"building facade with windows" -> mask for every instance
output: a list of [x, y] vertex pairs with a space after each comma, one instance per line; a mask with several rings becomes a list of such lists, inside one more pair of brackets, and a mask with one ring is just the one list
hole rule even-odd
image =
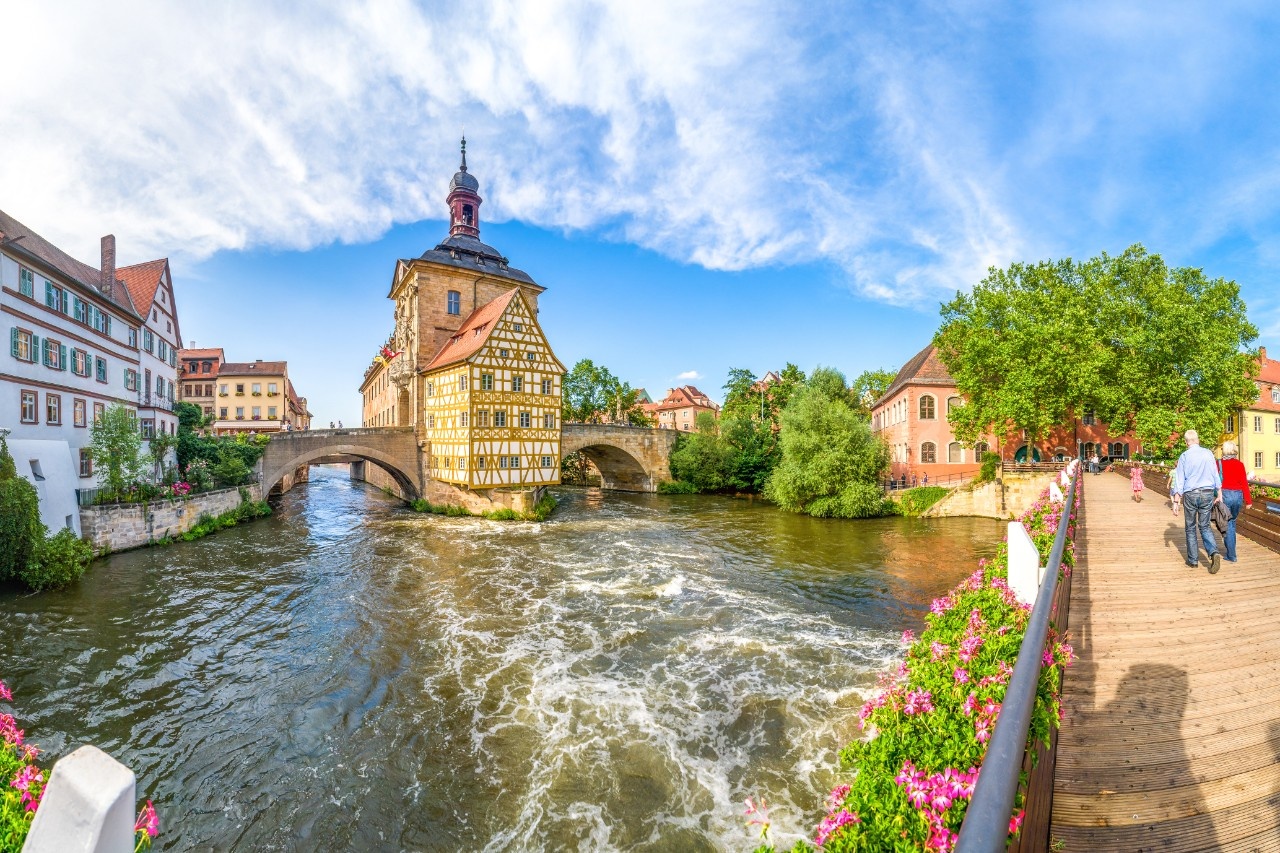
[[266, 433], [310, 429], [310, 416], [305, 399], [297, 394], [289, 378], [287, 361], [265, 361], [260, 359], [249, 363], [221, 362], [217, 373], [213, 429], [216, 435], [243, 433]]
[[[139, 374], [138, 418], [142, 434], [145, 440], [158, 433], [177, 434], [177, 421], [173, 408], [177, 398], [177, 355], [182, 345], [177, 309], [168, 259], [161, 259], [120, 269], [117, 273], [126, 286], [138, 315], [143, 319], [138, 342]], [[168, 465], [176, 461], [171, 454]]]
[[1258, 374], [1254, 381], [1258, 392], [1256, 401], [1228, 419], [1225, 437], [1236, 440], [1239, 450], [1239, 457], [1251, 479], [1280, 484], [1280, 361], [1268, 358], [1266, 348], [1262, 347], [1259, 352]]
[[[147, 324], [133, 302], [128, 283], [139, 266], [116, 269], [115, 236], [102, 237], [99, 267], [75, 259], [5, 212], [0, 211], [0, 333], [9, 339], [9, 354], [0, 373], [0, 429], [9, 430], [9, 443], [21, 475], [33, 482], [40, 496], [42, 520], [52, 531], [66, 526], [80, 532], [76, 489], [96, 486], [95, 467], [88, 451], [92, 421], [110, 405], [121, 404], [138, 418], [139, 406], [144, 403], [142, 333]], [[168, 305], [173, 306], [167, 263], [158, 260], [151, 265], [163, 265]], [[172, 309], [175, 329], [169, 340], [177, 342], [176, 308]]]
[[[387, 346], [397, 356], [387, 364], [374, 361], [361, 384], [363, 420], [365, 426], [412, 426], [424, 450], [432, 487], [440, 489], [431, 500], [465, 503], [454, 490], [481, 491], [503, 488], [536, 488], [560, 482], [562, 380], [565, 370], [549, 344], [538, 320], [538, 297], [545, 290], [523, 271], [513, 268], [497, 249], [480, 241], [480, 184], [467, 168], [464, 139], [461, 165], [451, 180], [446, 198], [450, 221], [448, 238], [417, 258], [398, 260], [388, 295], [395, 305], [395, 330]], [[372, 484], [394, 488], [393, 480], [370, 465], [365, 474]]]
[[199, 406], [206, 417], [213, 418], [217, 413], [217, 382], [219, 369], [225, 360], [225, 354], [223, 348], [191, 348], [179, 350], [177, 355], [178, 363], [178, 400]]
[[664, 399], [655, 404], [642, 404], [645, 412], [655, 419], [658, 428], [691, 431], [695, 430], [698, 415], [705, 411], [717, 417], [720, 407], [706, 395], [694, 386], [688, 385], [669, 389]]
[[[1015, 462], [1027, 462], [1028, 445], [1024, 437], [1010, 437], [1001, 449], [992, 435], [970, 445], [956, 439], [948, 419], [950, 410], [964, 403], [955, 382], [939, 358], [935, 347], [931, 343], [907, 362], [872, 407], [871, 428], [888, 446], [891, 456], [891, 476], [897, 480], [905, 475], [909, 482], [921, 482], [927, 473], [931, 483], [970, 476], [979, 469], [983, 454], [990, 450], [999, 451], [1004, 459]], [[1087, 412], [1070, 423], [1050, 430], [1049, 435], [1031, 444], [1031, 462], [1089, 457], [1096, 452], [1100, 458], [1123, 459], [1141, 450], [1133, 434], [1112, 434], [1108, 426]]]

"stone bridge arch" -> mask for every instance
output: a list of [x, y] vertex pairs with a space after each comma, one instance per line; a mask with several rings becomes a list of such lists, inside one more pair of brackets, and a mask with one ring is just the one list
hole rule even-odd
[[273, 434], [260, 463], [264, 496], [292, 472], [303, 466], [328, 462], [359, 460], [376, 465], [391, 476], [410, 500], [423, 495], [418, 449], [412, 428], [394, 428], [318, 430]]
[[562, 454], [580, 452], [593, 462], [602, 475], [602, 488], [622, 491], [655, 492], [658, 483], [670, 479], [670, 456], [677, 439], [676, 431], [640, 427], [594, 424], [564, 424], [562, 431]]

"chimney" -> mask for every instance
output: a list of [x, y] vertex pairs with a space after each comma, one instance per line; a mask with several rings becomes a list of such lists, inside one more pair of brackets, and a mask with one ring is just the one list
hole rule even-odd
[[1260, 360], [1265, 361], [1267, 358], [1267, 351], [1265, 346], [1259, 347]]
[[109, 297], [113, 297], [114, 286], [116, 279], [116, 251], [114, 235], [107, 235], [101, 238], [101, 279], [100, 286], [102, 291]]

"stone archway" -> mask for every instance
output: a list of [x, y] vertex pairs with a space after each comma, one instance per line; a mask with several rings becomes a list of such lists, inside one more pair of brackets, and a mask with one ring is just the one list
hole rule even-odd
[[601, 472], [602, 488], [624, 491], [655, 492], [659, 482], [670, 479], [669, 465], [670, 455], [677, 439], [676, 431], [615, 425], [581, 424], [564, 424], [562, 432], [562, 454], [581, 452]]
[[609, 445], [598, 444], [581, 447], [576, 450], [591, 461], [601, 475], [601, 488], [623, 491], [652, 492], [656, 490], [656, 484], [638, 460], [625, 450]]
[[393, 478], [405, 496], [411, 500], [422, 495], [419, 466], [419, 453], [411, 428], [383, 428], [323, 431], [308, 431], [273, 435], [260, 462], [264, 494], [270, 493], [273, 488], [298, 468], [344, 457], [371, 463], [385, 471]]

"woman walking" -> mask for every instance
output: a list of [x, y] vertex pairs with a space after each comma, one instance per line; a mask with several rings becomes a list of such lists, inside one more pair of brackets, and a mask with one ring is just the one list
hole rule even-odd
[[1223, 458], [1220, 463], [1222, 476], [1222, 500], [1231, 513], [1224, 539], [1225, 560], [1233, 563], [1237, 561], [1236, 546], [1236, 519], [1244, 506], [1251, 506], [1251, 497], [1245, 468], [1237, 456], [1237, 447], [1234, 441], [1225, 441], [1222, 446]]
[[1131, 485], [1133, 493], [1133, 498], [1135, 502], [1142, 502], [1142, 494], [1144, 487], [1142, 475], [1142, 468], [1135, 464], [1131, 466], [1130, 473]]

